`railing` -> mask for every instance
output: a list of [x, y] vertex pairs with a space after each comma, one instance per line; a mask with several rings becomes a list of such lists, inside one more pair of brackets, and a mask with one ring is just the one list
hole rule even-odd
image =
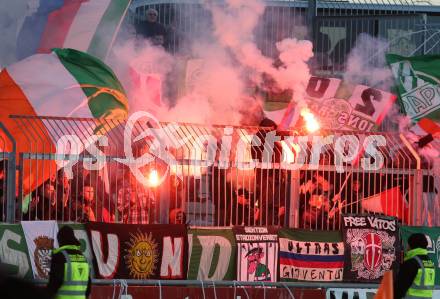
[[[133, 124], [131, 133], [127, 135], [127, 123], [113, 120], [73, 119], [66, 118], [13, 116], [21, 142], [13, 149], [1, 153], [7, 179], [0, 182], [3, 187], [7, 186], [2, 206], [4, 212], [3, 221], [13, 222], [22, 220], [97, 221], [132, 223], [186, 223], [199, 226], [260, 225], [279, 225], [288, 227], [331, 230], [340, 228], [340, 213], [374, 213], [395, 214], [404, 224], [421, 225], [439, 225], [437, 162], [422, 161], [407, 139], [403, 135], [381, 133], [359, 134], [352, 132], [320, 132], [324, 137], [334, 139], [320, 149], [313, 146], [325, 139], [310, 135], [302, 137], [296, 131], [272, 132], [270, 128], [210, 126], [139, 122]], [[360, 158], [370, 158], [361, 147], [353, 161], [347, 161], [350, 145], [346, 136], [353, 136], [361, 145], [372, 135], [382, 136], [387, 145], [376, 147], [384, 161], [379, 169], [363, 169]], [[142, 167], [133, 168], [128, 162], [130, 152]], [[271, 152], [269, 136], [279, 136]], [[158, 137], [164, 146], [158, 152], [154, 142]], [[13, 177], [15, 167], [18, 171], [17, 185]], [[349, 150], [346, 154], [336, 151], [337, 147]], [[143, 160], [139, 159], [144, 154], [152, 154]], [[143, 131], [145, 136], [133, 142]], [[20, 157], [15, 166], [14, 156]]]
[[[234, 298], [267, 298], [270, 294], [275, 295], [279, 298], [313, 298], [324, 299], [361, 298], [368, 298], [376, 293], [378, 288], [378, 284], [356, 283], [314, 282], [253, 282], [231, 281], [210, 281], [188, 280], [108, 280], [92, 279], [93, 290], [90, 298], [97, 298], [108, 297], [116, 294], [117, 298], [125, 294], [130, 295], [134, 298], [143, 297], [147, 291], [151, 295], [159, 293], [159, 298], [171, 298], [170, 293], [167, 289], [175, 287], [185, 287], [188, 297], [209, 298], [219, 298], [228, 295]], [[440, 288], [435, 286], [433, 298], [440, 298]], [[45, 284], [45, 281], [35, 281], [36, 284]]]

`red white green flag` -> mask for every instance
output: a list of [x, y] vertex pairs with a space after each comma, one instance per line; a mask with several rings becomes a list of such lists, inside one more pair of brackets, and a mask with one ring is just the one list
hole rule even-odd
[[[35, 152], [42, 153], [55, 152], [55, 145], [57, 141], [42, 121], [37, 126], [42, 129], [40, 141], [31, 143], [14, 120], [10, 119], [9, 115], [41, 116], [45, 115], [63, 117], [112, 118], [125, 119], [128, 114], [128, 101], [123, 87], [111, 69], [100, 60], [86, 53], [71, 49], [54, 49], [50, 54], [36, 54], [6, 68], [0, 72], [0, 120], [13, 135], [17, 145], [17, 152]], [[38, 167], [26, 164], [25, 167], [32, 167], [32, 177], [24, 179], [25, 183], [24, 190], [25, 195], [48, 178], [48, 165], [42, 166], [48, 161], [40, 161]], [[30, 169], [24, 169], [24, 173], [30, 173]]]

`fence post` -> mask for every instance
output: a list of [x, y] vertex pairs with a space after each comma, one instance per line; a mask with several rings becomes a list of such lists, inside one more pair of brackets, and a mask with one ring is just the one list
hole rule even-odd
[[6, 185], [6, 197], [7, 203], [6, 212], [7, 210], [6, 217], [6, 221], [9, 223], [13, 223], [15, 220], [15, 207], [16, 181], [15, 176], [16, 178], [16, 142], [11, 133], [7, 129], [4, 124], [0, 122], [0, 130], [4, 132], [10, 141], [12, 145], [12, 149], [7, 155], [8, 159], [7, 160]]
[[23, 220], [23, 171], [24, 157], [23, 153], [19, 153], [19, 159], [17, 167], [18, 171], [18, 193], [17, 197], [18, 203], [18, 209], [19, 221]]
[[312, 42], [315, 43], [316, 23], [317, 11], [317, 0], [308, 0], [307, 17], [307, 21], [310, 27], [309, 26], [309, 31], [311, 38]]
[[299, 209], [300, 205], [299, 201], [300, 179], [300, 170], [294, 170], [290, 171], [291, 178], [290, 179], [290, 201], [289, 214], [288, 216], [289, 222], [288, 224], [290, 228], [298, 228], [300, 223], [299, 216]]
[[421, 217], [422, 211], [423, 205], [422, 207], [423, 200], [422, 198], [423, 194], [423, 190], [422, 181], [423, 177], [421, 167], [421, 161], [420, 157], [416, 151], [404, 135], [400, 134], [399, 136], [401, 140], [406, 147], [412, 155], [416, 162], [416, 169], [414, 177], [413, 188], [414, 186], [412, 202], [410, 197], [409, 207], [409, 211], [413, 213], [412, 218], [409, 214], [410, 219], [408, 219], [410, 225], [422, 225], [422, 221]]
[[8, 159], [7, 176], [6, 189], [7, 187], [7, 208], [6, 221], [9, 223], [15, 223], [16, 201], [16, 196], [15, 198], [16, 192], [16, 150], [14, 145], [13, 151], [9, 155]]

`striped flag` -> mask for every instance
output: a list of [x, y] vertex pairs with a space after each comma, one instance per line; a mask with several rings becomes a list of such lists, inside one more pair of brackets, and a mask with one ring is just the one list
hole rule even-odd
[[344, 259], [344, 247], [341, 233], [338, 231], [333, 232], [327, 231], [310, 231], [286, 229], [282, 229], [278, 231], [280, 247], [279, 257], [280, 269], [280, 277], [282, 281], [302, 280], [303, 281], [341, 281], [343, 277]]
[[16, 55], [19, 60], [27, 57], [36, 53], [49, 53], [52, 48], [72, 48], [92, 54], [102, 59], [106, 58], [130, 4], [131, 0], [39, 0], [37, 5], [33, 11], [28, 12], [17, 38], [17, 44]]
[[[64, 117], [111, 118], [125, 119], [128, 114], [128, 104], [125, 92], [112, 70], [98, 59], [85, 53], [71, 49], [56, 49], [48, 54], [36, 54], [6, 68], [0, 72], [0, 120], [13, 135], [17, 145], [17, 152], [27, 152], [50, 153], [55, 152], [56, 141], [53, 136], [57, 136], [41, 121], [38, 124], [38, 128], [28, 128], [34, 130], [41, 130], [40, 140], [30, 140], [14, 120], [9, 118], [9, 115], [28, 115], [32, 116], [45, 115]], [[28, 194], [48, 178], [51, 164], [48, 160], [40, 160], [38, 165], [33, 162], [24, 164], [24, 174], [29, 176], [24, 179], [24, 195]]]
[[409, 128], [409, 132], [414, 134], [417, 136], [414, 136], [407, 134], [410, 139], [416, 139], [411, 141], [413, 141], [417, 144], [419, 148], [423, 148], [439, 137], [440, 137], [440, 125], [436, 122], [428, 118], [421, 118], [416, 124]]

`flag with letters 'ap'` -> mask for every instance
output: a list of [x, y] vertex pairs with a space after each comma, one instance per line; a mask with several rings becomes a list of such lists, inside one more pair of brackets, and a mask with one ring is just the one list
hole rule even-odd
[[387, 53], [386, 58], [396, 82], [396, 89], [398, 93], [400, 106], [402, 110], [412, 121], [415, 125], [409, 130], [420, 138], [416, 141], [421, 149], [422, 148], [440, 136], [440, 94], [439, 90], [440, 78], [440, 55], [426, 55], [407, 57]]

